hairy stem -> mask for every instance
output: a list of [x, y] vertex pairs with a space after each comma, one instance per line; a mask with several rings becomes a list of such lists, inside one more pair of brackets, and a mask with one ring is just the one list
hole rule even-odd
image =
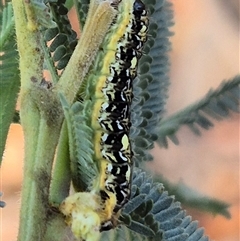
[[50, 126], [43, 113], [40, 111], [38, 103], [33, 99], [34, 91], [39, 89], [35, 87], [40, 85], [42, 78], [43, 54], [40, 47], [38, 31], [35, 28], [34, 18], [31, 12], [27, 1], [13, 0], [12, 2], [14, 11], [17, 41], [20, 59], [19, 60], [21, 83], [20, 97], [21, 105], [20, 109], [21, 123], [23, 128], [25, 145], [24, 168], [24, 178], [22, 188], [22, 192], [20, 216], [20, 223], [18, 237], [18, 241], [24, 241], [43, 240], [44, 235], [46, 228], [46, 222], [49, 211], [48, 200], [48, 190], [50, 182], [50, 176], [55, 149], [58, 139], [58, 135], [60, 128], [60, 123]]
[[70, 173], [70, 166], [68, 142], [68, 139], [67, 126], [65, 121], [62, 126], [61, 134], [60, 135], [58, 148], [57, 155], [53, 172], [49, 196], [49, 201], [53, 206], [57, 206], [68, 196], [69, 192], [71, 174]]

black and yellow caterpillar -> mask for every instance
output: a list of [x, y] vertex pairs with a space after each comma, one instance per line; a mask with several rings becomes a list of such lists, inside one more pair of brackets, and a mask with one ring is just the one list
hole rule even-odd
[[[130, 118], [130, 106], [133, 98], [132, 89], [132, 82], [136, 75], [138, 59], [141, 57], [141, 52], [143, 44], [146, 40], [146, 36], [148, 23], [147, 13], [144, 5], [140, 0], [128, 1], [123, 0], [119, 5], [119, 12], [123, 14], [118, 16], [116, 22], [111, 30], [112, 32], [104, 44], [103, 53], [98, 56], [95, 67], [99, 75], [94, 77], [93, 81], [89, 81], [90, 88], [89, 96], [93, 101], [91, 126], [94, 130], [94, 141], [95, 157], [101, 168], [99, 182], [97, 183], [100, 193], [102, 199], [106, 205], [113, 206], [113, 215], [116, 214], [129, 199], [132, 168], [132, 152], [129, 137], [129, 132], [131, 123]], [[107, 220], [101, 224], [101, 230], [109, 229], [114, 225], [112, 220]], [[96, 95], [92, 97], [92, 89]], [[113, 203], [111, 199], [115, 200]]]
[[[145, 6], [141, 0], [121, 0], [116, 5], [118, 12], [117, 16], [101, 46], [95, 62], [87, 79], [83, 113], [87, 118], [86, 124], [94, 131], [92, 137], [94, 153], [92, 157], [99, 169], [99, 175], [94, 181], [89, 193], [77, 193], [73, 196], [68, 197], [63, 203], [61, 207], [62, 212], [68, 216], [71, 212], [71, 217], [69, 223], [74, 226], [73, 231], [77, 237], [86, 238], [87, 230], [92, 232], [96, 229], [98, 231], [108, 230], [116, 226], [119, 212], [125, 203], [129, 200], [132, 170], [132, 152], [129, 134], [131, 125], [130, 116], [130, 108], [133, 97], [132, 88], [132, 83], [137, 73], [138, 62], [142, 54], [143, 45], [147, 38], [148, 23], [149, 23]], [[85, 216], [92, 215], [93, 219], [88, 225], [78, 229], [77, 225], [73, 224], [74, 220], [79, 222]], [[69, 206], [74, 205], [79, 207], [78, 212]], [[92, 199], [86, 205], [87, 199]], [[80, 211], [82, 216], [77, 216]], [[90, 238], [88, 235], [89, 240], [95, 240]], [[78, 202], [79, 206], [75, 204]]]

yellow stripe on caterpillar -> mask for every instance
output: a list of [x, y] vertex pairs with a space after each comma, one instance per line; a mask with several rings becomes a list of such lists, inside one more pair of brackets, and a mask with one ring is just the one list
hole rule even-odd
[[112, 35], [110, 40], [107, 46], [106, 47], [107, 50], [116, 50], [116, 47], [120, 41], [119, 40], [123, 35], [127, 33], [127, 29], [130, 23], [131, 23], [131, 19], [133, 18], [132, 9], [133, 11], [133, 2], [135, 2], [131, 0], [125, 1], [127, 0], [123, 0], [119, 5], [119, 12], [122, 14], [119, 14], [116, 21], [119, 24], [114, 25], [112, 30], [114, 33], [114, 35]]

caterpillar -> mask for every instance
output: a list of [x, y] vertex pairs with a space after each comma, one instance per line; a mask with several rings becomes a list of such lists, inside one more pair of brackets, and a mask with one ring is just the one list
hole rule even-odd
[[[146, 39], [148, 24], [147, 12], [144, 5], [140, 0], [128, 1], [123, 1], [119, 3], [119, 8], [123, 15], [117, 18], [115, 28], [114, 35], [108, 39], [103, 52], [106, 52], [103, 59], [97, 64], [96, 69], [99, 69], [100, 75], [96, 80], [90, 83], [94, 86], [90, 89], [95, 89], [94, 103], [91, 122], [91, 126], [95, 131], [94, 137], [95, 157], [101, 165], [99, 188], [102, 199], [109, 207], [113, 206], [113, 218], [129, 199], [132, 168], [132, 152], [129, 137], [129, 132], [131, 124], [130, 119], [130, 107], [133, 96], [132, 91], [132, 82], [136, 75], [138, 61], [141, 56], [141, 50]], [[107, 220], [101, 223], [101, 230], [108, 230], [114, 226], [114, 220]], [[110, 199], [113, 193], [115, 197], [114, 202]]]
[[[94, 159], [99, 170], [99, 176], [95, 179], [90, 192], [78, 193], [74, 196], [66, 199], [61, 206], [61, 210], [69, 219], [68, 223], [74, 227], [72, 229], [77, 237], [86, 238], [87, 231], [98, 230], [95, 232], [113, 229], [117, 224], [117, 220], [121, 210], [125, 203], [129, 200], [132, 171], [132, 158], [133, 154], [129, 137], [129, 133], [131, 125], [130, 116], [130, 108], [133, 97], [132, 88], [132, 83], [137, 73], [138, 62], [142, 54], [143, 45], [147, 38], [147, 32], [149, 23], [147, 13], [145, 6], [141, 0], [120, 0], [116, 5], [118, 12], [117, 16], [101, 46], [95, 62], [92, 67], [91, 72], [87, 80], [85, 101], [83, 113], [88, 117], [86, 123], [94, 131], [92, 136], [94, 153], [92, 157]], [[84, 228], [80, 225], [76, 225], [84, 215], [88, 217], [92, 216], [91, 221]], [[84, 203], [86, 199], [93, 199], [88, 204]], [[77, 207], [77, 211], [73, 208], [73, 204]], [[76, 202], [82, 202], [78, 206]]]

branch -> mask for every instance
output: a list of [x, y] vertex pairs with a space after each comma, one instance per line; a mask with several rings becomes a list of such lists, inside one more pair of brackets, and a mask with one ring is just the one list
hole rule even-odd
[[240, 87], [240, 75], [234, 76], [234, 78], [222, 83], [216, 90], [210, 90], [208, 94], [199, 101], [172, 115], [161, 120], [159, 124], [158, 131], [158, 138], [157, 143], [161, 146], [167, 147], [167, 136], [176, 144], [178, 144], [178, 140], [176, 134], [182, 125], [187, 125], [195, 134], [200, 135], [199, 127], [203, 128], [207, 130], [214, 125], [213, 124], [210, 119], [211, 118], [218, 120], [222, 120], [230, 115], [231, 111], [239, 113]]

